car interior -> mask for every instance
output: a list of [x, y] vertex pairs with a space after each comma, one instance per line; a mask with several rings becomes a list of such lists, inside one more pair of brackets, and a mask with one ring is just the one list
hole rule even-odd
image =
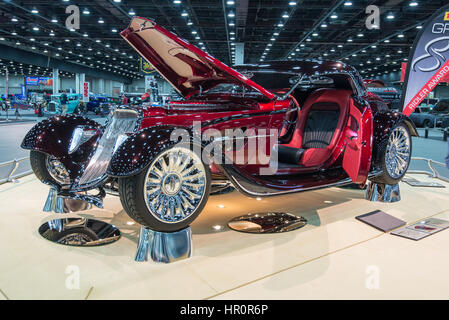
[[[342, 133], [348, 122], [350, 102], [355, 89], [351, 79], [344, 73], [324, 77], [329, 78], [333, 81], [320, 77], [319, 81], [308, 80], [297, 88], [292, 94], [292, 98], [297, 101], [298, 107], [287, 114], [279, 139], [280, 143], [276, 147], [278, 160], [276, 164], [279, 168], [302, 168], [313, 169], [320, 168], [324, 165], [331, 165], [330, 161], [338, 145]], [[351, 121], [351, 125], [356, 125], [356, 121]]]

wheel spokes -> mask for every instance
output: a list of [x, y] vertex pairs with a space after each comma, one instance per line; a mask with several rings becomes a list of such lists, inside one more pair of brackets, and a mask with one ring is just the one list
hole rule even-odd
[[178, 222], [183, 220], [190, 216], [199, 206], [204, 196], [206, 180], [205, 168], [199, 157], [190, 150], [182, 148], [173, 148], [159, 155], [153, 162], [147, 172], [145, 184], [146, 203], [150, 213], [160, 220], [167, 222]]

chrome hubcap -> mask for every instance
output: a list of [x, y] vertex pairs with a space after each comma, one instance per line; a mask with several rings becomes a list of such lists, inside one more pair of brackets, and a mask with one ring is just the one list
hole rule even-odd
[[46, 161], [46, 166], [47, 170], [52, 178], [56, 181], [62, 185], [65, 184], [69, 184], [70, 182], [70, 177], [68, 172], [63, 164], [53, 156], [47, 156]]
[[408, 168], [409, 163], [410, 159], [410, 137], [408, 131], [403, 127], [401, 126], [394, 129], [390, 135], [385, 157], [387, 170], [389, 174], [392, 178], [397, 179], [401, 177], [405, 173]]
[[183, 221], [193, 214], [200, 204], [204, 196], [206, 183], [206, 173], [205, 168], [199, 156], [189, 149], [181, 147], [175, 147], [160, 154], [153, 162], [149, 168], [145, 180], [145, 199], [147, 207], [151, 214], [160, 221], [167, 223], [175, 223]]

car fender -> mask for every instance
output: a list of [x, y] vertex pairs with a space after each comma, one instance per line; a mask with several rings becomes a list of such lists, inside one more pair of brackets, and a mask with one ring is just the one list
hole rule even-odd
[[191, 141], [193, 137], [191, 128], [187, 127], [164, 125], [150, 127], [143, 129], [138, 132], [131, 135], [118, 147], [111, 160], [108, 168], [107, 175], [114, 177], [123, 177], [136, 175], [149, 165], [154, 158], [161, 152], [171, 147], [180, 142]]
[[380, 163], [381, 159], [380, 152], [384, 144], [387, 143], [390, 133], [394, 126], [402, 122], [402, 123], [406, 124], [412, 136], [419, 136], [418, 132], [415, 125], [408, 116], [398, 112], [379, 112], [374, 116], [373, 129], [373, 155], [372, 159], [373, 163], [373, 167], [377, 167]]
[[[23, 139], [21, 146], [24, 149], [38, 151], [54, 156], [65, 166], [69, 173], [71, 179], [74, 180], [80, 176], [84, 167], [88, 162], [95, 148], [96, 143], [103, 133], [103, 128], [99, 123], [84, 117], [76, 115], [68, 115], [66, 116], [57, 116], [43, 120], [30, 129]], [[87, 129], [96, 129], [97, 133], [90, 139], [79, 147], [76, 151], [71, 154], [68, 151], [74, 129], [79, 126], [83, 126]]]

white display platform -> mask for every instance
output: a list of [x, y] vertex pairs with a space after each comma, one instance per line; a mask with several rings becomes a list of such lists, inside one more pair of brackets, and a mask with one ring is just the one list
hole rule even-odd
[[[19, 184], [0, 185], [0, 299], [248, 299], [448, 299], [449, 231], [443, 231], [417, 242], [383, 233], [356, 220], [355, 216], [378, 209], [411, 223], [429, 217], [449, 219], [449, 184], [445, 184], [447, 188], [419, 188], [400, 183], [402, 201], [395, 203], [377, 203], [364, 200], [364, 191], [339, 188], [335, 188], [258, 200], [245, 197], [237, 192], [211, 197], [204, 211], [192, 226], [194, 251], [192, 258], [167, 265], [150, 262], [140, 263], [134, 261], [137, 245], [139, 227], [124, 212], [117, 197], [107, 196], [104, 210], [94, 209], [84, 212], [79, 216], [92, 217], [118, 226], [124, 235], [118, 242], [100, 247], [88, 248], [66, 247], [49, 242], [40, 236], [37, 230], [42, 223], [56, 216], [41, 212], [49, 189], [32, 175], [21, 179]], [[248, 212], [283, 211], [304, 216], [309, 224], [302, 229], [280, 234], [248, 234], [232, 231], [225, 225], [232, 218]], [[421, 175], [409, 175], [421, 180], [431, 179]], [[79, 270], [79, 289], [76, 279]]]

